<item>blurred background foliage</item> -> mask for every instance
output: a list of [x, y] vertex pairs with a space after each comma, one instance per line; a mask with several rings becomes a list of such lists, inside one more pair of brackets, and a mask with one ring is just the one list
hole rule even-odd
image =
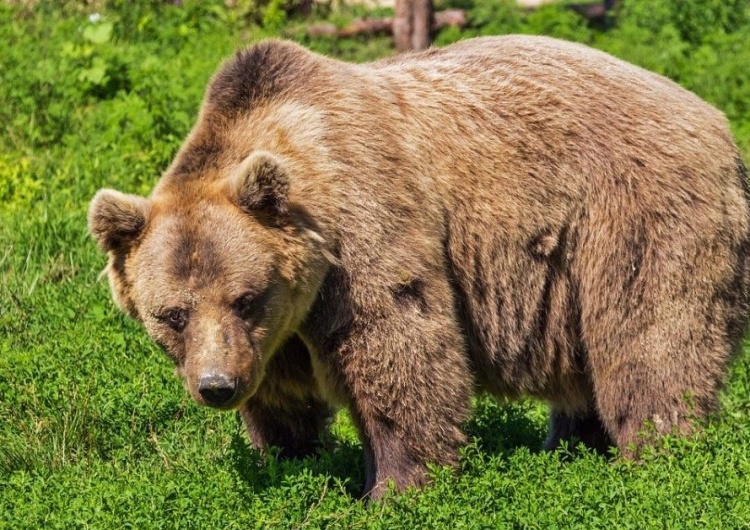
[[[264, 37], [281, 35], [291, 37], [321, 52], [361, 61], [392, 53], [387, 37], [340, 39], [306, 36], [305, 29], [310, 20], [324, 17], [340, 25], [367, 11], [361, 6], [316, 4], [310, 17], [295, 16], [287, 0], [187, 1], [183, 2], [104, 0], [89, 2], [0, 2], [0, 42], [4, 43], [0, 73], [0, 122], [3, 128], [0, 141], [0, 200], [12, 210], [16, 201], [26, 205], [49, 190], [55, 158], [42, 160], [37, 150], [77, 149], [97, 155], [84, 157], [87, 164], [101, 162], [106, 155], [118, 159], [118, 164], [105, 164], [130, 170], [130, 181], [140, 191], [146, 191], [158, 171], [166, 165], [193, 120], [206, 81], [219, 62], [235, 48]], [[726, 112], [744, 154], [750, 153], [750, 5], [746, 0], [624, 0], [610, 16], [607, 28], [595, 27], [561, 2], [529, 11], [508, 0], [437, 0], [436, 8], [458, 7], [467, 10], [468, 28], [447, 28], [435, 35], [436, 46], [472, 36], [513, 33], [545, 34], [588, 44], [670, 77]], [[45, 175], [46, 186], [39, 186], [32, 175]]]

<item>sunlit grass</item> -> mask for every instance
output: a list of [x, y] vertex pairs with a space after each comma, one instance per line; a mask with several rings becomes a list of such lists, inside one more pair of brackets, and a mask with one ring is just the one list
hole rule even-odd
[[[548, 454], [539, 450], [546, 428], [546, 406], [532, 401], [501, 403], [480, 396], [466, 430], [472, 440], [462, 453], [460, 472], [435, 468], [432, 486], [370, 505], [357, 500], [364, 483], [364, 456], [347, 413], [340, 413], [317, 456], [300, 461], [279, 461], [252, 451], [238, 416], [200, 408], [190, 400], [170, 365], [137, 324], [123, 317], [111, 302], [106, 281], [97, 279], [105, 261], [86, 234], [86, 205], [96, 189], [105, 186], [147, 194], [189, 130], [210, 73], [230, 51], [268, 33], [222, 15], [223, 2], [186, 3], [186, 8], [152, 8], [143, 3], [102, 14], [114, 26], [111, 38], [103, 42], [87, 41], [82, 30], [89, 23], [86, 9], [73, 3], [26, 12], [0, 4], [0, 73], [0, 495], [0, 528], [209, 528], [636, 528], [741, 528], [750, 526], [750, 357], [747, 348], [734, 365], [723, 398], [723, 413], [704, 431], [692, 439], [670, 439], [637, 464], [600, 457], [572, 447]], [[749, 145], [750, 71], [750, 51], [734, 42], [748, 27], [685, 51], [673, 37], [669, 50], [627, 25], [603, 34], [566, 15], [550, 9], [525, 19], [501, 1], [467, 2], [476, 25], [464, 32], [452, 31], [437, 36], [444, 43], [471, 35], [504, 30], [545, 32], [589, 42], [671, 74], [727, 112], [743, 146]], [[317, 50], [360, 62], [391, 53], [388, 38], [335, 41], [307, 38], [295, 29], [294, 35]], [[109, 80], [90, 81], [102, 63]], [[721, 45], [721, 62], [710, 54]]]

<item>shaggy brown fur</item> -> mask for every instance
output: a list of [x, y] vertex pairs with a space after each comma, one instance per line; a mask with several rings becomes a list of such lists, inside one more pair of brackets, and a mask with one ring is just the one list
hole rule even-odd
[[516, 36], [475, 40], [365, 65], [343, 64], [284, 42], [266, 41], [238, 54], [220, 69], [209, 87], [197, 125], [148, 200], [103, 189], [91, 203], [90, 229], [110, 257], [109, 274], [116, 302], [140, 321], [173, 358], [195, 400], [222, 408], [239, 408], [255, 445], [277, 444], [290, 456], [309, 453], [333, 406], [348, 406], [361, 433], [367, 463], [366, 493], [377, 498], [391, 479], [400, 488], [424, 482], [427, 463], [455, 465], [473, 390], [482, 389], [499, 396], [532, 395], [549, 401], [553, 411], [547, 447], [575, 438], [601, 450], [612, 442], [623, 451], [642, 443], [638, 433], [648, 421], [657, 433], [684, 432], [714, 409], [728, 362], [745, 329], [748, 309], [750, 218], [746, 175], [722, 114], [668, 80], [582, 46], [545, 38]]

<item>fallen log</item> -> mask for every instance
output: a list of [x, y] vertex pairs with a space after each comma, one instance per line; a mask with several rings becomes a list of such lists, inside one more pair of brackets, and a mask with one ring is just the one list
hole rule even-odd
[[[364, 18], [356, 19], [341, 29], [332, 23], [326, 22], [315, 23], [307, 27], [306, 31], [309, 36], [327, 36], [341, 38], [346, 38], [361, 35], [393, 35], [393, 27], [394, 17], [374, 18]], [[619, 0], [604, 0], [603, 2], [591, 4], [587, 3], [576, 4], [578, 3], [567, 4], [566, 7], [575, 11], [593, 23], [600, 23], [605, 20], [607, 12], [619, 4]], [[446, 27], [456, 27], [463, 28], [467, 26], [466, 11], [459, 9], [448, 9], [434, 12], [432, 27], [432, 33]], [[531, 12], [543, 4], [558, 0], [529, 0], [524, 7]]]
[[[361, 35], [373, 35], [378, 34], [393, 35], [393, 16], [384, 18], [363, 18], [355, 20], [343, 28], [337, 28], [333, 23], [318, 23], [308, 26], [307, 33], [311, 36], [329, 36], [341, 38], [346, 38]], [[467, 22], [465, 11], [458, 9], [435, 11], [432, 26], [432, 32], [450, 26], [465, 27]]]

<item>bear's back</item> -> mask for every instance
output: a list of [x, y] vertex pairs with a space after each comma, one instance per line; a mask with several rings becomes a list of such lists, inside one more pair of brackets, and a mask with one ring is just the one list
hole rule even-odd
[[[467, 182], [478, 198], [505, 193], [526, 195], [529, 190], [582, 201], [582, 194], [598, 193], [616, 181], [642, 182], [641, 192], [654, 201], [650, 206], [658, 210], [664, 188], [687, 187], [707, 200], [721, 202], [715, 191], [738, 186], [735, 174], [737, 152], [724, 114], [668, 79], [586, 46], [545, 37], [509, 36], [472, 39], [443, 48], [392, 58], [355, 68], [380, 89], [382, 115], [410, 151], [406, 157], [421, 166], [433, 167], [438, 186], [446, 185], [445, 195], [466, 194]], [[445, 175], [455, 177], [448, 182], [439, 180]], [[369, 136], [377, 145], [377, 130]], [[528, 202], [519, 196], [518, 203]]]

